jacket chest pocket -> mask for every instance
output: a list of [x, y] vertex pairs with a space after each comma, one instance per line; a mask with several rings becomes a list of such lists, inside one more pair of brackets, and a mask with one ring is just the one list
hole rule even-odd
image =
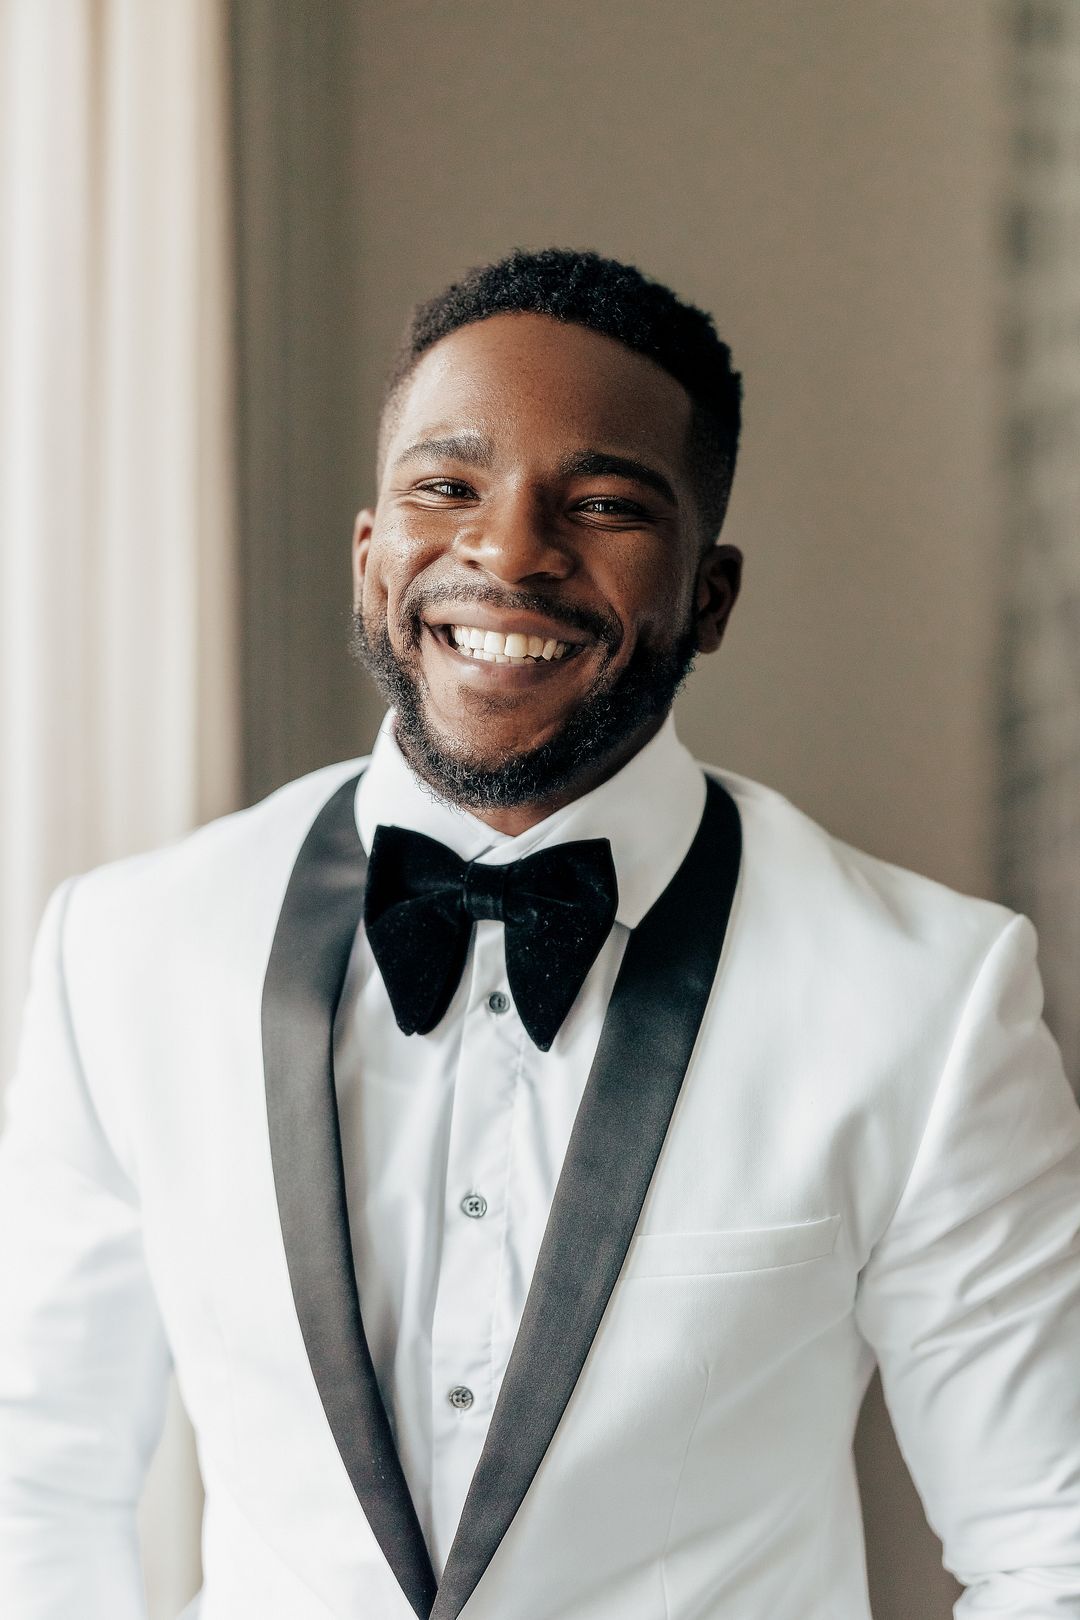
[[627, 1281], [648, 1278], [705, 1276], [786, 1268], [829, 1257], [835, 1248], [840, 1225], [840, 1215], [831, 1215], [809, 1221], [778, 1226], [685, 1233], [646, 1233], [633, 1238], [622, 1277]]
[[842, 1217], [831, 1215], [790, 1225], [695, 1232], [640, 1234], [632, 1243], [603, 1327], [602, 1350], [614, 1376], [616, 1367], [630, 1381], [646, 1378], [677, 1380], [679, 1365], [708, 1368], [713, 1390], [732, 1397], [743, 1384], [767, 1382], [773, 1370], [791, 1366], [791, 1357], [851, 1339], [851, 1313], [857, 1274], [837, 1249]]

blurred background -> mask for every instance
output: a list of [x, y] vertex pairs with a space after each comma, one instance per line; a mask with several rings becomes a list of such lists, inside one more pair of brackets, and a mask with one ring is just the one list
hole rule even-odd
[[[1078, 0], [543, 0], [0, 0], [0, 1073], [11, 1067], [31, 941], [46, 893], [64, 874], [164, 841], [317, 765], [366, 750], [381, 710], [347, 657], [351, 518], [373, 495], [375, 423], [382, 376], [411, 302], [514, 245], [590, 247], [633, 262], [713, 312], [746, 379], [745, 441], [725, 535], [746, 551], [745, 589], [724, 650], [680, 698], [680, 732], [700, 757], [775, 785], [834, 831], [877, 854], [1025, 910], [1039, 926], [1049, 1020], [1074, 1078], [1080, 1068], [1080, 12]], [[875, 1620], [945, 1620], [955, 1597], [873, 1388], [857, 1436]], [[198, 1585], [199, 1485], [193, 1445], [176, 1401], [143, 1506], [143, 1534], [152, 1620], [171, 1620]]]

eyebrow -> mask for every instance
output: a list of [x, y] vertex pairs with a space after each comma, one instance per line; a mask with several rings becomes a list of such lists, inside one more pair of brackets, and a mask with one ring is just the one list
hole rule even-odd
[[494, 462], [494, 448], [490, 440], [478, 434], [458, 434], [442, 437], [431, 437], [420, 440], [407, 447], [395, 461], [395, 467], [413, 461], [438, 458], [452, 459], [479, 468], [489, 468]]
[[673, 506], [678, 507], [678, 500], [672, 485], [662, 473], [648, 465], [635, 459], [602, 451], [588, 450], [565, 457], [558, 468], [563, 477], [584, 477], [613, 476], [634, 480], [652, 489]]

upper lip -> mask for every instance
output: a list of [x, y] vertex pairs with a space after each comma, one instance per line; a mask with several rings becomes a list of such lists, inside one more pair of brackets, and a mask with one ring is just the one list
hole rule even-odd
[[500, 610], [477, 603], [460, 607], [444, 607], [423, 616], [423, 621], [432, 629], [461, 626], [510, 634], [514, 633], [557, 640], [571, 646], [585, 645], [590, 638], [555, 621], [533, 614], [507, 610]]

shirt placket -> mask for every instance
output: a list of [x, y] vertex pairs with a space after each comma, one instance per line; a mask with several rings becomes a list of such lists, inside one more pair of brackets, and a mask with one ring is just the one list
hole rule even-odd
[[438, 1281], [432, 1328], [432, 1514], [436, 1556], [444, 1560], [488, 1429], [498, 1392], [493, 1342], [510, 1216], [508, 1194], [513, 1146], [513, 1121], [527, 1038], [507, 988], [502, 924], [483, 921], [476, 926], [467, 974], [469, 987], [456, 1075], [447, 1159]]

